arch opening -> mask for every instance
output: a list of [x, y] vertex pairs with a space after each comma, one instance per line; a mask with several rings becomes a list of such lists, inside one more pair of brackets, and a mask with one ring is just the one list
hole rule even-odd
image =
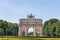
[[25, 32], [23, 30], [22, 35], [23, 36], [25, 36]]
[[33, 27], [29, 27], [28, 30], [28, 36], [33, 36], [34, 28]]
[[37, 38], [39, 35], [40, 37], [40, 34], [38, 30], [36, 33]]

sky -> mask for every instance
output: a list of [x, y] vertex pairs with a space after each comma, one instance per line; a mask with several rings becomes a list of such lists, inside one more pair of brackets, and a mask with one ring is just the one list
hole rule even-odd
[[27, 15], [33, 13], [31, 14], [35, 15], [36, 18], [44, 20], [43, 21], [43, 22], [52, 18], [55, 18], [60, 19], [60, 0], [0, 0], [0, 19], [1, 19], [11, 22], [15, 23], [19, 23], [19, 19], [24, 18], [26, 18]]

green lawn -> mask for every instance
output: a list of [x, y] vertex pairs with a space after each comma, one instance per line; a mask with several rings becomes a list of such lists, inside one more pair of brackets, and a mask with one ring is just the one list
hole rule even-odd
[[40, 38], [28, 37], [20, 37], [8, 36], [2, 36], [4, 37], [0, 36], [0, 40], [60, 40], [60, 38]]

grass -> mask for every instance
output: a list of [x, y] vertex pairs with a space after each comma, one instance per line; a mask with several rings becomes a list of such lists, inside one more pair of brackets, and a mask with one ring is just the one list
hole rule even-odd
[[23, 37], [11, 36], [0, 36], [0, 40], [60, 40], [60, 38], [42, 38], [30, 37]]

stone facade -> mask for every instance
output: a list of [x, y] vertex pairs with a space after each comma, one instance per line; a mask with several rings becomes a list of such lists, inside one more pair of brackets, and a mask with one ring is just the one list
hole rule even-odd
[[28, 31], [29, 27], [33, 27], [34, 33], [33, 31], [33, 36], [36, 36], [36, 33], [39, 33], [39, 36], [42, 36], [42, 19], [36, 19], [35, 16], [31, 15], [28, 15], [26, 19], [19, 19], [19, 29], [18, 36], [22, 36], [22, 33], [26, 33], [23, 35], [28, 36]]

